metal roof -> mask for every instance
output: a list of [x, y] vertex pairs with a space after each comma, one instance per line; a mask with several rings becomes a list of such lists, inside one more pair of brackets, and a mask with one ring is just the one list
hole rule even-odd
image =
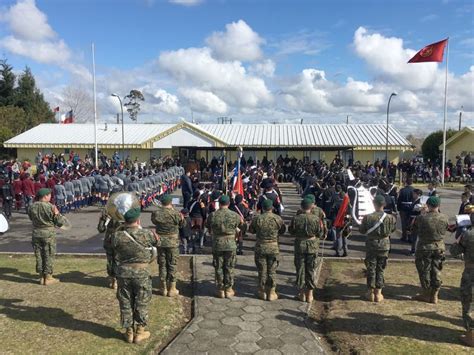
[[[200, 127], [215, 136], [221, 139], [231, 146], [278, 147], [351, 147], [363, 146], [367, 147], [386, 146], [386, 124], [232, 124], [228, 125], [222, 124], [201, 124]], [[388, 146], [410, 147], [411, 145], [393, 126], [389, 125], [389, 133]]]
[[[228, 146], [258, 147], [265, 148], [334, 147], [385, 147], [386, 141], [386, 125], [382, 124], [201, 124], [197, 125], [186, 122], [175, 124], [124, 124], [125, 132], [124, 137], [126, 145], [138, 147], [153, 139], [160, 140], [170, 132], [186, 127], [198, 133], [212, 137]], [[49, 146], [47, 145], [89, 146], [94, 144], [94, 124], [41, 124], [5, 142], [5, 147], [16, 147], [36, 145]], [[120, 145], [122, 141], [122, 132], [120, 124], [107, 124], [107, 128], [103, 123], [98, 125], [98, 145]], [[393, 147], [410, 148], [411, 144], [393, 127], [389, 126], [388, 146]], [[172, 142], [176, 146], [186, 146], [186, 142]]]

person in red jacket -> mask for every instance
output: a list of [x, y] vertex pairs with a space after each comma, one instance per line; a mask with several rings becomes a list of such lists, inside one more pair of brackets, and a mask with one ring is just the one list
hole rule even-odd
[[14, 176], [13, 186], [15, 197], [15, 205], [17, 212], [21, 208], [23, 199], [23, 185], [21, 180], [20, 179], [20, 175], [16, 173]]
[[41, 188], [45, 188], [46, 186], [46, 184], [40, 180], [40, 176], [38, 174], [35, 178], [34, 187], [34, 193], [35, 197], [36, 195]]
[[55, 202], [54, 186], [56, 185], [57, 180], [55, 175], [54, 174], [50, 174], [52, 175], [47, 179], [46, 183], [46, 187], [50, 189], [51, 191], [51, 198], [50, 202], [54, 204]]
[[35, 188], [33, 180], [31, 178], [29, 173], [26, 173], [24, 178], [22, 184], [23, 195], [25, 203], [25, 208], [27, 212], [29, 208], [33, 201], [35, 194]]

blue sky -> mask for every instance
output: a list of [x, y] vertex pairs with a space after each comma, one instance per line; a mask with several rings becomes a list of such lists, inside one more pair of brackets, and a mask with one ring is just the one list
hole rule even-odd
[[[143, 118], [153, 122], [156, 117], [169, 121], [188, 114], [192, 110], [201, 121], [212, 121], [219, 115], [229, 115], [243, 122], [263, 119], [288, 122], [303, 117], [316, 122], [324, 116], [335, 122], [349, 114], [365, 122], [377, 122], [385, 107], [385, 98], [396, 89], [401, 99], [394, 102], [394, 123], [406, 130], [424, 127], [412, 122], [428, 118], [438, 127], [442, 107], [438, 103], [442, 89], [444, 64], [411, 64], [425, 67], [413, 77], [406, 66], [407, 53], [449, 36], [450, 40], [449, 70], [455, 89], [448, 109], [453, 116], [464, 105], [466, 121], [472, 124], [474, 37], [474, 4], [470, 1], [453, 0], [411, 1], [338, 1], [268, 0], [264, 1], [160, 0], [17, 0], [0, 0], [0, 35], [0, 51], [17, 70], [30, 65], [51, 105], [62, 104], [64, 88], [70, 85], [91, 88], [86, 73], [90, 68], [90, 43], [95, 41], [100, 108], [105, 121], [117, 110], [107, 93], [112, 90], [125, 94], [132, 88], [142, 88], [149, 99], [143, 109]], [[215, 72], [212, 82], [188, 68], [201, 59]], [[230, 70], [228, 83], [219, 83], [219, 77]], [[228, 47], [241, 39], [240, 48]], [[249, 90], [248, 97], [238, 97], [244, 90]], [[44, 50], [43, 57], [37, 53]]]

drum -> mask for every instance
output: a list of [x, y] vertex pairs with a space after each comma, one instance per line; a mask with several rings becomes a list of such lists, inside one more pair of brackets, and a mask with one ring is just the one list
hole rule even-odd
[[8, 221], [4, 215], [0, 213], [0, 233], [2, 233], [2, 234], [8, 231], [9, 227], [9, 225]]

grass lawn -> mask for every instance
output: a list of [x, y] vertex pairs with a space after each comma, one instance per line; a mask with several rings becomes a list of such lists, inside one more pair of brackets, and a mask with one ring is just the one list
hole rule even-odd
[[[118, 302], [114, 291], [106, 287], [105, 259], [88, 257], [57, 257], [55, 267], [56, 275], [62, 283], [46, 287], [39, 285], [37, 276], [34, 272], [34, 256], [14, 256], [0, 255], [0, 353], [23, 354], [45, 354], [49, 353], [62, 354], [97, 354], [114, 353], [125, 354], [148, 353], [158, 350], [168, 343], [189, 320], [191, 313], [189, 288], [184, 290], [186, 296], [175, 299], [159, 296], [154, 293], [150, 307], [150, 314], [149, 328], [152, 334], [151, 339], [142, 345], [127, 344], [122, 340]], [[189, 283], [191, 276], [189, 259], [181, 258], [179, 267], [180, 273], [179, 278]], [[154, 277], [154, 290], [157, 287]]]
[[342, 353], [395, 354], [405, 353], [416, 354], [453, 354], [472, 353], [472, 349], [462, 346], [458, 338], [464, 330], [461, 315], [461, 305], [459, 299], [459, 285], [463, 264], [454, 262], [446, 263], [443, 272], [444, 284], [440, 293], [440, 302], [436, 305], [414, 301], [409, 298], [419, 291], [418, 278], [414, 262], [389, 262], [385, 275], [386, 285], [384, 292], [386, 300], [380, 304], [365, 302], [361, 297], [367, 290], [363, 262], [327, 261], [320, 277], [320, 287], [325, 286], [317, 290], [317, 298], [319, 302], [315, 302], [310, 315], [320, 323], [329, 345], [334, 351]]

